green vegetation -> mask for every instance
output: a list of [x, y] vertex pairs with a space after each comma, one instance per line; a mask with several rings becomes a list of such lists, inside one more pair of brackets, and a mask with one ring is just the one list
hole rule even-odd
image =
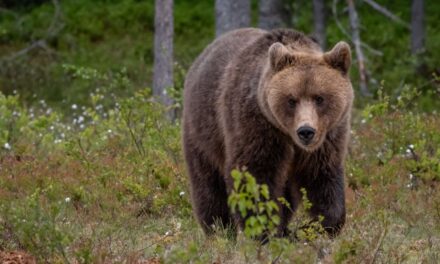
[[[6, 94], [12, 94], [16, 89], [28, 102], [43, 99], [55, 106], [62, 108], [73, 103], [86, 104], [88, 95], [101, 83], [86, 83], [72, 78], [62, 65], [67, 64], [99, 70], [110, 76], [124, 74], [133, 84], [130, 90], [111, 91], [123, 95], [130, 95], [136, 90], [148, 87], [152, 77], [154, 22], [154, 1], [123, 0], [119, 1], [109, 1], [65, 0], [61, 4], [62, 15], [57, 23], [63, 26], [59, 33], [47, 38], [48, 47], [35, 49], [26, 55], [10, 61], [5, 60], [16, 51], [29, 46], [33, 41], [44, 38], [52, 21], [55, 10], [50, 1], [24, 10], [15, 10], [11, 12], [0, 11], [0, 90]], [[364, 3], [360, 2], [358, 8], [361, 24], [361, 36], [364, 43], [383, 54], [379, 55], [371, 49], [366, 48], [367, 66], [371, 76], [370, 87], [373, 93], [379, 88], [382, 80], [386, 81], [387, 91], [392, 98], [397, 98], [405, 84], [417, 86], [423, 93], [419, 99], [420, 105], [425, 111], [439, 107], [438, 100], [433, 100], [433, 96], [438, 96], [438, 83], [432, 74], [439, 74], [438, 63], [440, 59], [440, 28], [436, 26], [440, 16], [440, 5], [427, 3], [426, 14], [426, 51], [418, 59], [410, 55], [409, 44], [409, 30], [401, 25], [394, 23]], [[214, 0], [184, 0], [175, 2], [175, 86], [180, 89], [186, 70], [195, 58], [214, 37]], [[294, 14], [293, 22], [296, 29], [306, 32], [312, 32], [312, 1], [299, 0], [290, 6]], [[349, 39], [338, 27], [331, 12], [331, 4], [328, 3], [329, 14], [327, 31], [329, 48], [340, 40]], [[395, 4], [382, 0], [377, 2], [386, 6], [405, 21], [410, 21], [410, 2]], [[338, 18], [345, 29], [349, 29], [344, 1], [337, 1]], [[253, 25], [257, 24], [257, 0], [252, 1], [253, 10], [252, 17]], [[356, 87], [358, 77], [356, 65], [351, 73]], [[367, 101], [358, 97], [357, 104], [363, 106]]]
[[[188, 262], [202, 263], [211, 262], [253, 263], [257, 261], [264, 263], [277, 260], [281, 263], [308, 263], [318, 258], [329, 259], [339, 263], [350, 263], [376, 259], [383, 262], [418, 261], [437, 263], [440, 257], [440, 187], [439, 183], [440, 135], [440, 119], [437, 113], [419, 113], [409, 110], [419, 93], [409, 88], [395, 104], [381, 92], [377, 102], [370, 103], [363, 111], [355, 114], [352, 145], [346, 167], [347, 177], [347, 224], [339, 237], [332, 241], [321, 235], [318, 225], [307, 229], [300, 229], [307, 221], [307, 209], [310, 205], [305, 198], [302, 208], [292, 221], [290, 229], [299, 231], [296, 242], [273, 237], [268, 244], [263, 246], [248, 237], [257, 235], [277, 222], [272, 213], [278, 209], [274, 201], [265, 201], [268, 196], [267, 189], [255, 183], [248, 173], [234, 172], [237, 184], [229, 203], [233, 209], [256, 212], [257, 216], [236, 239], [231, 238], [226, 230], [220, 229], [217, 236], [205, 237], [201, 229], [192, 217], [187, 180], [181, 153], [179, 123], [171, 124], [163, 118], [163, 107], [153, 102], [148, 89], [136, 92], [133, 96], [113, 99], [114, 105], [108, 105], [108, 99], [98, 90], [89, 98], [91, 107], [70, 106], [71, 117], [49, 108], [43, 100], [30, 108], [22, 106], [19, 96], [0, 96], [1, 123], [0, 200], [0, 249], [9, 250], [21, 248], [35, 256], [41, 261], [95, 263], [147, 260], [155, 260], [167, 263]], [[115, 78], [107, 83], [108, 87], [125, 82]], [[73, 69], [82, 73], [82, 78], [88, 78], [88, 71]], [[259, 201], [256, 208], [252, 201]]]
[[[179, 121], [171, 123], [163, 118], [166, 109], [152, 100], [149, 85], [151, 79], [154, 1], [112, 0], [103, 1], [67, 0], [62, 2], [64, 28], [58, 35], [48, 39], [48, 49], [36, 49], [24, 56], [8, 62], [3, 59], [45, 35], [54, 11], [50, 2], [29, 9], [0, 14], [0, 140], [0, 251], [25, 250], [43, 263], [130, 263], [138, 261], [150, 263], [309, 263], [318, 260], [339, 263], [440, 263], [440, 118], [438, 110], [439, 79], [433, 76], [440, 58], [438, 21], [440, 12], [440, 5], [427, 6], [427, 52], [420, 58], [412, 58], [409, 54], [407, 30], [392, 23], [363, 4], [359, 5], [364, 41], [384, 53], [381, 57], [370, 55], [369, 68], [377, 83], [370, 85], [376, 97], [366, 99], [357, 97], [358, 105], [353, 115], [352, 142], [346, 166], [347, 222], [340, 236], [332, 240], [321, 234], [319, 225], [306, 229], [299, 228], [309, 219], [306, 212], [310, 205], [305, 198], [289, 229], [298, 231], [297, 239], [273, 238], [265, 246], [250, 238], [278, 221], [274, 218], [250, 220], [248, 229], [233, 238], [221, 227], [216, 236], [206, 237], [192, 216], [186, 171], [182, 158]], [[180, 109], [182, 83], [187, 67], [214, 35], [213, 1], [188, 1], [175, 2], [175, 50], [176, 62], [174, 95], [177, 101], [173, 108]], [[244, 172], [233, 172], [237, 180], [236, 195], [230, 198], [231, 209], [274, 213], [278, 205], [267, 200], [266, 188], [253, 182], [251, 176]], [[296, 27], [307, 32], [311, 29], [310, 1], [303, 1], [296, 20]], [[328, 32], [330, 45], [345, 38], [330, 18]], [[409, 21], [409, 2], [405, 5], [389, 5], [405, 20]], [[413, 74], [417, 59], [425, 61], [425, 68], [421, 74]], [[248, 201], [260, 201], [258, 208], [249, 205]], [[247, 179], [245, 184], [239, 185], [243, 178]]]
[[234, 214], [238, 214], [243, 218], [249, 215], [244, 224], [244, 234], [249, 238], [262, 236], [263, 235], [273, 235], [276, 231], [276, 226], [280, 223], [280, 219], [278, 215], [279, 208], [275, 201], [270, 200], [270, 195], [268, 187], [266, 184], [259, 185], [250, 173], [233, 170], [230, 174], [234, 180], [234, 188], [232, 192], [229, 196], [228, 203], [232, 213]]

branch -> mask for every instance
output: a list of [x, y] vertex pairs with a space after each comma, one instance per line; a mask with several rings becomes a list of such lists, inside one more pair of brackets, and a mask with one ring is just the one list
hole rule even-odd
[[9, 14], [13, 16], [15, 17], [13, 18], [17, 18], [18, 16], [16, 13], [8, 9], [0, 7], [0, 12]]
[[42, 48], [53, 53], [47, 44], [47, 40], [48, 40], [58, 35], [58, 34], [62, 29], [65, 25], [61, 21], [62, 14], [60, 5], [58, 0], [52, 0], [55, 9], [53, 17], [51, 23], [46, 32], [46, 36], [34, 42], [25, 48], [9, 56], [0, 59], [0, 62], [9, 61], [15, 60], [15, 59], [24, 55], [37, 48]]
[[341, 23], [338, 18], [337, 10], [337, 6], [338, 0], [334, 0], [332, 6], [332, 11], [336, 24], [340, 30], [347, 38], [351, 39], [351, 37], [347, 31], [345, 29]]
[[372, 0], [362, 0], [366, 3], [372, 7], [372, 8], [381, 13], [385, 16], [389, 18], [393, 21], [403, 26], [408, 29], [410, 29], [410, 28], [409, 24], [401, 19], [390, 11], [384, 7], [383, 7], [374, 1]]
[[[337, 5], [337, 4], [339, 0], [334, 0], [332, 6], [332, 12], [337, 26], [344, 35], [349, 39], [351, 39], [351, 37], [349, 33], [347, 32], [338, 18]], [[365, 43], [361, 42], [361, 46], [367, 50], [372, 54], [378, 56], [383, 56], [383, 52], [382, 52], [371, 47]]]
[[371, 95], [368, 89], [367, 84], [367, 79], [368, 77], [366, 71], [364, 55], [362, 50], [360, 37], [359, 26], [359, 22], [358, 15], [355, 8], [353, 0], [347, 0], [349, 11], [349, 17], [352, 34], [352, 40], [355, 46], [356, 54], [358, 62], [359, 71], [360, 79], [360, 90], [363, 96], [367, 96]]
[[41, 48], [44, 46], [46, 46], [46, 40], [42, 39], [32, 43], [32, 44], [21, 50], [13, 54], [8, 57], [1, 60], [2, 61], [11, 61], [16, 59], [17, 58], [22, 56], [35, 49], [40, 47]]
[[370, 262], [370, 264], [374, 264], [376, 260], [377, 256], [378, 253], [382, 245], [382, 244], [387, 232], [387, 228], [385, 227], [381, 234], [377, 243], [374, 252], [373, 250], [372, 258]]
[[49, 27], [47, 31], [47, 38], [50, 38], [55, 36], [61, 31], [64, 26], [64, 22], [63, 24], [61, 20], [62, 16], [61, 7], [59, 3], [59, 0], [52, 0], [52, 2], [54, 6], [55, 9], [53, 18]]

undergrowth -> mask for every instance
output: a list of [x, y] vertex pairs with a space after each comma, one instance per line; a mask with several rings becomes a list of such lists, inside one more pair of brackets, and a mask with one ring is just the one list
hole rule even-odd
[[[323, 235], [319, 223], [303, 228], [310, 221], [307, 211], [311, 207], [304, 192], [302, 204], [288, 227], [295, 236], [280, 238], [273, 235], [278, 221], [276, 214], [279, 204], [290, 206], [281, 200], [270, 201], [267, 188], [254, 182], [251, 175], [243, 171], [232, 172], [239, 183], [245, 178], [245, 184], [238, 184], [230, 200], [231, 210], [255, 214], [236, 237], [220, 226], [214, 236], [206, 237], [192, 216], [187, 178], [181, 152], [180, 121], [171, 122], [163, 116], [170, 110], [181, 113], [183, 82], [186, 70], [197, 55], [214, 37], [214, 1], [175, 1], [175, 87], [170, 91], [175, 103], [170, 109], [157, 104], [145, 84], [152, 82], [154, 1], [105, 1], [61, 0], [63, 29], [57, 35], [47, 39], [47, 46], [10, 61], [9, 57], [45, 35], [54, 13], [51, 1], [23, 10], [0, 11], [0, 157], [0, 251], [23, 250], [36, 257], [39, 263], [277, 263], [440, 263], [440, 119], [438, 110], [439, 80], [436, 62], [439, 58], [437, 21], [439, 5], [429, 5], [426, 11], [427, 33], [427, 50], [419, 59], [409, 56], [407, 29], [390, 23], [364, 3], [358, 3], [362, 40], [383, 55], [366, 50], [367, 66], [371, 74], [369, 85], [375, 96], [367, 99], [358, 96], [353, 118], [351, 143], [345, 168], [346, 182], [347, 222], [340, 235], [332, 240]], [[311, 33], [311, 1], [295, 1], [297, 8], [293, 22], [296, 29]], [[329, 46], [347, 37], [335, 25], [332, 17], [328, 22]], [[410, 17], [408, 5], [390, 6], [392, 11], [408, 22]], [[256, 237], [269, 229], [270, 239], [265, 245], [250, 237]], [[348, 29], [343, 1], [339, 1], [339, 18]], [[413, 74], [419, 60], [425, 61], [421, 73]], [[356, 85], [357, 72], [355, 64], [351, 75]], [[254, 24], [257, 1], [252, 1]]]
[[[377, 101], [354, 113], [352, 136], [346, 168], [347, 222], [340, 235], [332, 241], [322, 234], [318, 225], [308, 230], [300, 228], [308, 221], [307, 209], [311, 206], [305, 198], [289, 227], [295, 234], [295, 239], [271, 236], [268, 243], [264, 245], [249, 237], [256, 237], [266, 230], [274, 230], [279, 220], [275, 214], [283, 201], [270, 201], [267, 187], [257, 184], [249, 173], [236, 171], [232, 173], [237, 182], [229, 201], [232, 209], [239, 213], [253, 212], [255, 217], [248, 219], [245, 229], [234, 238], [220, 228], [215, 236], [206, 237], [192, 217], [187, 180], [181, 153], [180, 123], [167, 120], [164, 116], [168, 110], [155, 102], [149, 89], [141, 90], [129, 97], [114, 95], [108, 100], [107, 86], [125, 85], [122, 75], [116, 78], [103, 79], [101, 86], [89, 95], [89, 106], [73, 104], [64, 112], [50, 108], [43, 99], [31, 107], [23, 105], [19, 95], [0, 96], [0, 250], [25, 250], [42, 262], [98, 263], [148, 261], [192, 263], [216, 262], [221, 263], [307, 263], [319, 260], [339, 263], [378, 262], [416, 262], [437, 263], [440, 259], [440, 194], [439, 190], [440, 132], [440, 119], [437, 112], [425, 113], [417, 111], [418, 90], [407, 87], [398, 99], [379, 92]], [[78, 78], [87, 78], [91, 71], [72, 67], [70, 71]], [[181, 107], [177, 102], [173, 109]]]

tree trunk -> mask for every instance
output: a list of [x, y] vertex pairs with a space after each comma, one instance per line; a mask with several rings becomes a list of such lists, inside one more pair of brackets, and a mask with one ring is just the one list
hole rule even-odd
[[361, 44], [359, 25], [359, 20], [353, 0], [347, 0], [349, 15], [350, 25], [351, 29], [352, 41], [355, 45], [355, 49], [358, 62], [358, 67], [360, 78], [360, 90], [362, 95], [367, 96], [371, 95], [368, 89], [367, 82], [367, 71], [365, 65], [365, 60]]
[[156, 0], [155, 5], [155, 25], [154, 48], [154, 65], [153, 88], [153, 95], [157, 97], [163, 103], [168, 106], [172, 104], [172, 100], [167, 93], [167, 88], [173, 87], [173, 9], [173, 0]]
[[424, 50], [424, 40], [425, 36], [424, 21], [424, 0], [412, 0], [411, 17], [411, 54], [416, 55]]
[[247, 27], [250, 26], [250, 0], [216, 0], [215, 4], [216, 20], [216, 35], [217, 37], [228, 31], [243, 27]]
[[314, 27], [314, 34], [323, 50], [326, 48], [326, 16], [325, 5], [324, 0], [313, 0], [313, 5]]
[[284, 0], [259, 0], [259, 16], [258, 27], [264, 29], [268, 30], [281, 27], [285, 27], [289, 25], [289, 14], [288, 10], [284, 7]]

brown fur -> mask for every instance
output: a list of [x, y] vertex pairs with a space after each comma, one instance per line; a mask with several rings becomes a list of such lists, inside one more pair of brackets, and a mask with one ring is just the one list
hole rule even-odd
[[[225, 226], [234, 224], [227, 205], [227, 195], [232, 189], [231, 169], [245, 167], [261, 183], [268, 184], [272, 198], [285, 197], [295, 210], [300, 198], [299, 189], [305, 188], [313, 205], [311, 210], [312, 216], [324, 215], [323, 225], [330, 234], [336, 234], [345, 222], [344, 182], [343, 169], [350, 128], [350, 115], [353, 98], [353, 91], [347, 74], [351, 63], [350, 47], [341, 41], [331, 51], [323, 53], [315, 42], [301, 33], [291, 30], [276, 30], [269, 32], [257, 29], [240, 29], [224, 35], [210, 44], [194, 63], [188, 73], [185, 84], [184, 97], [183, 138], [185, 156], [190, 177], [193, 205], [196, 216], [207, 233], [216, 220]], [[317, 134], [307, 146], [298, 138], [297, 129], [305, 125], [315, 128]], [[291, 216], [291, 211], [284, 208], [279, 212], [282, 220], [279, 230], [283, 232]], [[243, 219], [238, 219], [238, 224], [243, 225]]]

